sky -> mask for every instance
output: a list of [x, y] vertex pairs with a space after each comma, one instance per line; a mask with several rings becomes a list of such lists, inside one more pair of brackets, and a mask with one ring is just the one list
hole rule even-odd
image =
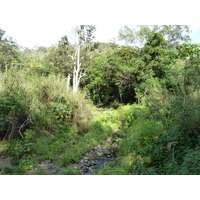
[[[101, 4], [96, 0], [84, 0], [80, 1], [76, 0], [71, 1], [67, 0], [0, 0], [0, 28], [6, 31], [7, 35], [11, 36], [20, 46], [32, 48], [38, 46], [50, 46], [56, 44], [63, 35], [70, 35], [75, 25], [84, 24], [91, 24], [96, 25], [95, 41], [108, 42], [117, 37], [118, 33], [118, 30], [127, 24], [171, 24], [179, 22], [173, 18], [169, 21], [164, 18], [159, 21], [157, 16], [152, 14], [147, 18], [140, 13], [135, 7], [128, 6], [131, 1], [124, 0], [125, 7], [117, 1], [101, 0]], [[193, 25], [191, 37], [193, 43], [200, 43], [200, 25]], [[184, 21], [180, 21], [180, 24], [188, 24], [188, 16]], [[131, 13], [136, 13], [137, 18], [128, 15]], [[149, 21], [147, 20], [152, 17], [154, 21]], [[169, 20], [169, 15], [166, 19]], [[111, 8], [113, 12], [110, 12]], [[86, 5], [91, 5], [87, 7]], [[148, 11], [146, 11], [147, 15]]]
[[193, 30], [192, 35], [191, 33], [192, 42], [195, 43], [200, 43], [200, 26], [196, 26]]
[[[66, 24], [63, 26], [58, 24], [54, 24], [47, 26], [42, 25], [44, 24], [37, 24], [36, 26], [30, 27], [27, 25], [24, 29], [22, 24], [19, 25], [21, 28], [16, 27], [8, 24], [5, 25], [7, 26], [0, 26], [0, 28], [1, 28], [6, 31], [7, 35], [11, 36], [17, 43], [24, 47], [27, 47], [32, 48], [36, 46], [50, 46], [58, 43], [62, 36], [67, 35], [69, 36], [72, 35], [73, 30], [76, 25], [75, 23], [74, 25]], [[108, 25], [96, 25], [95, 40], [96, 41], [104, 42], [108, 42], [113, 40], [113, 38], [117, 37], [118, 31], [122, 26], [118, 25], [112, 26], [112, 27]]]

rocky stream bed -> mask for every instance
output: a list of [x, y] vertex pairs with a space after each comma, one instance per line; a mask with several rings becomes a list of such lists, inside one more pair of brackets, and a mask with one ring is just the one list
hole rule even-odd
[[[85, 154], [79, 162], [67, 167], [72, 169], [76, 169], [81, 172], [82, 175], [91, 175], [95, 172], [103, 168], [110, 162], [115, 160], [114, 151], [115, 148], [117, 143], [120, 139], [110, 140], [112, 139], [107, 139], [105, 143], [97, 146], [92, 150]], [[67, 169], [63, 167], [61, 167], [55, 163], [50, 160], [46, 160], [41, 163], [37, 165], [34, 169], [28, 172], [28, 174], [38, 174], [38, 171], [43, 171], [45, 175], [46, 174], [52, 175], [56, 175], [63, 174], [61, 173]], [[9, 159], [5, 158], [1, 158], [1, 169], [6, 166], [13, 168], [14, 166], [11, 165], [10, 158]], [[4, 171], [0, 170], [0, 174]]]
[[93, 171], [94, 172], [105, 167], [107, 164], [115, 159], [114, 157], [114, 153], [113, 148], [115, 144], [113, 141], [109, 140], [107, 140], [106, 144], [97, 146], [91, 151], [85, 154], [81, 160], [80, 161], [80, 162], [74, 165], [73, 164], [73, 168], [79, 169], [83, 175], [91, 175]]

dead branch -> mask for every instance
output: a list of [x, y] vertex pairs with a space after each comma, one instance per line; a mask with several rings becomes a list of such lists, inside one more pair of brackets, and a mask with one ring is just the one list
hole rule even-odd
[[28, 125], [29, 122], [32, 122], [30, 114], [29, 114], [26, 120], [23, 122], [18, 131], [21, 137], [24, 138], [23, 133], [22, 135], [21, 131], [26, 125]]

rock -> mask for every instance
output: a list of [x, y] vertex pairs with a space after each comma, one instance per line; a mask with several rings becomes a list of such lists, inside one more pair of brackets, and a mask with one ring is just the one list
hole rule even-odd
[[102, 155], [103, 157], [103, 153], [101, 152], [97, 152], [97, 156], [101, 157]]
[[119, 138], [115, 139], [115, 142], [118, 142], [122, 140], [122, 138]]
[[95, 166], [96, 164], [95, 160], [94, 162], [93, 160], [91, 163], [92, 166]]
[[80, 162], [81, 164], [84, 163], [84, 160], [81, 160]]
[[112, 139], [110, 138], [109, 137], [106, 141], [109, 143], [112, 143]]
[[95, 149], [101, 149], [102, 147], [102, 145], [98, 145], [98, 147], [97, 145]]
[[108, 138], [105, 145], [99, 145], [95, 147], [94, 148], [93, 150], [85, 154], [83, 158], [81, 159], [79, 163], [75, 164], [76, 167], [81, 170], [82, 174], [86, 174], [88, 175], [92, 174], [92, 172], [102, 168], [106, 166], [108, 162], [112, 161], [114, 160], [113, 155], [114, 151], [111, 148], [116, 144], [114, 140]]
[[90, 167], [89, 166], [88, 171], [92, 171], [92, 167]]
[[107, 155], [111, 153], [110, 152], [109, 150], [105, 150], [104, 149], [103, 154]]

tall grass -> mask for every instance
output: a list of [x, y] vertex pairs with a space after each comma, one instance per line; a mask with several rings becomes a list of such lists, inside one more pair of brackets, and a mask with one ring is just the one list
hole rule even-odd
[[[66, 89], [66, 79], [58, 74], [58, 76], [52, 75], [46, 76], [30, 75], [24, 71], [11, 72], [0, 74], [0, 99], [6, 99], [6, 105], [1, 108], [0, 112], [1, 118], [1, 122], [5, 121], [5, 117], [10, 119], [16, 117], [20, 118], [20, 113], [16, 111], [16, 106], [14, 106], [10, 99], [14, 99], [16, 103], [24, 106], [24, 113], [28, 116], [30, 116], [29, 122], [26, 127], [22, 127], [24, 132], [26, 128], [33, 129], [41, 133], [54, 134], [64, 131], [67, 127], [71, 126], [75, 126], [78, 132], [85, 132], [90, 125], [92, 117], [91, 111], [92, 107], [88, 100], [85, 99], [83, 95], [79, 93], [75, 95], [71, 91], [67, 92]], [[10, 103], [10, 109], [8, 113], [5, 113], [4, 107], [9, 106]], [[22, 124], [26, 119], [26, 116], [20, 123]], [[15, 136], [19, 130], [15, 129]], [[4, 132], [6, 131], [4, 127]]]

